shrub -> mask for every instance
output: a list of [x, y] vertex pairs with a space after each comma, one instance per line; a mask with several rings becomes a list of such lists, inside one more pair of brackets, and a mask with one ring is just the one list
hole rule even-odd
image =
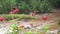
[[[20, 12], [19, 13], [28, 13], [32, 11], [38, 11], [38, 12], [49, 12], [51, 10], [52, 7], [51, 8], [52, 0], [51, 0], [51, 2], [49, 0], [39, 0], [37, 1], [37, 0], [3, 0], [0, 2], [0, 8], [1, 8], [0, 13], [6, 13], [7, 14], [12, 10], [13, 7], [18, 7], [20, 9]], [[55, 2], [56, 0], [53, 1]], [[50, 3], [49, 3], [50, 2]], [[51, 3], [51, 4], [50, 4]]]
[[4, 13], [8, 14], [12, 9], [15, 4], [16, 4], [16, 0], [1, 0], [0, 3], [0, 8], [1, 8], [0, 12], [1, 14]]

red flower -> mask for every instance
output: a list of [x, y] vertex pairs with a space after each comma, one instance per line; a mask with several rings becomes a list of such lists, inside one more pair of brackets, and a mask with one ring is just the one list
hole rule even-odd
[[48, 18], [48, 16], [44, 16], [43, 15], [42, 20], [46, 21]]
[[14, 10], [9, 13], [11, 14], [15, 14], [19, 12], [19, 9], [15, 8]]
[[0, 16], [0, 21], [3, 21], [5, 19], [1, 17]]

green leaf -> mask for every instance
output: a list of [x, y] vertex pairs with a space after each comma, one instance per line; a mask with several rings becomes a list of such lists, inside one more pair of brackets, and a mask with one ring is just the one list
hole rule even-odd
[[18, 30], [23, 30], [23, 28], [18, 28]]

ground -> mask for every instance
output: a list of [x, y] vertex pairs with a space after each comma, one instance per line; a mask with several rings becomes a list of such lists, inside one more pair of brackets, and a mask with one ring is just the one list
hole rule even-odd
[[[29, 21], [28, 22], [28, 23], [32, 23], [38, 25], [36, 24], [46, 23], [50, 24], [52, 27], [48, 30], [54, 30], [58, 29], [56, 30], [60, 29], [60, 25], [57, 24], [58, 19], [60, 19], [60, 10], [58, 10], [54, 9], [53, 12], [54, 13], [45, 13], [48, 14], [49, 18], [48, 20], [44, 22], [38, 19], [41, 19], [41, 16], [45, 14], [38, 14], [35, 16], [37, 20]], [[1, 26], [0, 27], [1, 28], [0, 31], [1, 31], [2, 28], [6, 28], [9, 27], [9, 22], [5, 22], [7, 23], [1, 23], [6, 26], [5, 27]], [[22, 22], [22, 21], [21, 20], [21, 22]], [[0, 32], [0, 33], [1, 33], [2, 32]]]

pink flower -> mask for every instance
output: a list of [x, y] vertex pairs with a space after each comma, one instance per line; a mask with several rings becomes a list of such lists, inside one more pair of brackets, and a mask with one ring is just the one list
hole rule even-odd
[[5, 19], [1, 17], [0, 16], [0, 21], [3, 21]]
[[19, 12], [20, 11], [16, 8], [17, 9], [13, 10], [14, 15], [15, 14]]
[[32, 12], [31, 11], [30, 16], [34, 16], [36, 14]]
[[9, 13], [11, 14], [15, 14], [19, 12], [19, 10], [20, 9], [16, 8]]
[[30, 24], [30, 26], [33, 26], [33, 24]]

